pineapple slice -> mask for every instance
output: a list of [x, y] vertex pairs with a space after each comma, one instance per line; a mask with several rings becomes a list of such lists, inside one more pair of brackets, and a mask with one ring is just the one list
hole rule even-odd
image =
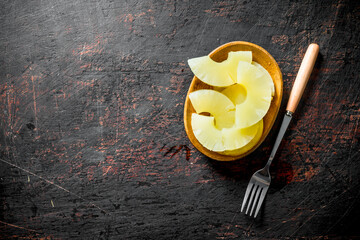
[[274, 96], [275, 92], [275, 89], [273, 81], [270, 74], [269, 73], [263, 66], [256, 62], [252, 62], [252, 64], [260, 69], [265, 75], [266, 80], [268, 81], [271, 86], [271, 96]]
[[261, 124], [257, 123], [252, 126], [245, 128], [236, 128], [238, 127], [226, 128], [222, 129], [222, 138], [224, 146], [226, 150], [235, 150], [243, 147], [249, 143], [255, 136], [258, 131], [260, 125]]
[[208, 56], [204, 56], [202, 57], [194, 58], [188, 60], [188, 63], [191, 69], [195, 76], [201, 80], [203, 82], [209, 85], [214, 86], [223, 87], [233, 85], [234, 81], [230, 76], [227, 71], [224, 71], [224, 63], [226, 60], [224, 62], [218, 63], [214, 61]]
[[229, 86], [235, 83], [237, 78], [237, 65], [239, 61], [243, 61], [251, 63], [252, 59], [252, 51], [238, 51], [236, 52], [228, 52], [228, 59], [224, 61], [219, 63], [212, 60], [209, 56], [205, 56], [196, 58], [189, 59], [188, 63], [193, 73], [203, 82], [209, 85], [219, 87], [224, 87]]
[[234, 83], [236, 83], [237, 79], [237, 70], [239, 61], [242, 61], [250, 63], [252, 62], [252, 52], [250, 51], [238, 51], [236, 52], [229, 52], [228, 55], [228, 59], [225, 61], [228, 61], [228, 71], [231, 78], [233, 79]]
[[222, 154], [227, 155], [234, 156], [238, 156], [247, 152], [251, 149], [260, 141], [263, 131], [263, 120], [261, 120], [255, 125], [259, 125], [255, 137], [246, 145], [238, 149], [233, 150], [231, 151], [227, 151], [221, 152]]
[[221, 93], [223, 93], [225, 95], [236, 105], [240, 104], [245, 101], [246, 97], [246, 89], [240, 84], [235, 84], [228, 87], [221, 91]]
[[266, 114], [270, 106], [271, 100], [271, 85], [267, 79], [265, 74], [261, 70], [247, 62], [240, 61], [238, 65], [237, 74], [237, 83], [243, 85], [246, 90], [246, 97], [245, 101], [240, 104], [236, 105], [235, 119], [235, 123], [237, 127], [242, 128], [248, 127], [253, 125], [261, 120]]
[[235, 106], [232, 101], [223, 94], [213, 90], [205, 89], [201, 89], [203, 90], [198, 90], [191, 93], [189, 95], [190, 100], [197, 114], [206, 112], [211, 114], [215, 119], [215, 126], [220, 129], [224, 128], [228, 128], [233, 126], [235, 122]]
[[205, 116], [194, 113], [193, 112], [191, 119], [191, 123], [194, 135], [201, 145], [210, 150], [218, 152], [224, 151], [226, 150], [224, 147], [222, 140], [222, 136], [221, 130], [215, 127], [215, 124], [214, 117], [209, 116]]
[[[219, 91], [228, 97], [235, 105], [237, 105], [243, 102], [246, 98], [246, 89], [240, 84], [235, 84], [225, 88], [215, 88], [213, 89]], [[252, 65], [256, 66], [259, 69], [263, 72], [267, 81], [269, 81], [269, 85], [271, 86], [271, 96], [274, 96], [275, 91], [274, 84], [270, 75], [266, 69], [261, 65], [256, 62], [252, 62]]]
[[241, 129], [236, 127], [229, 128], [225, 128], [221, 130], [215, 127], [214, 117], [210, 116], [205, 116], [194, 113], [192, 113], [191, 123], [194, 134], [197, 140], [206, 148], [212, 151], [218, 152], [222, 152], [231, 150], [235, 150], [245, 146], [254, 138], [260, 126], [260, 122], [250, 127]]

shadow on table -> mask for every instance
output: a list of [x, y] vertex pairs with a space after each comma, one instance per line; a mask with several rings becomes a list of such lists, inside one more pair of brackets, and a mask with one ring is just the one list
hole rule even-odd
[[[266, 161], [254, 160], [257, 159], [248, 157], [239, 161], [225, 162], [220, 162], [212, 160], [209, 160], [210, 164], [215, 172], [220, 175], [224, 177], [225, 179], [247, 183], [250, 179], [253, 173], [263, 167]], [[292, 181], [294, 173], [291, 165], [284, 160], [274, 161], [270, 171], [272, 178], [271, 187], [275, 190], [279, 190]]]

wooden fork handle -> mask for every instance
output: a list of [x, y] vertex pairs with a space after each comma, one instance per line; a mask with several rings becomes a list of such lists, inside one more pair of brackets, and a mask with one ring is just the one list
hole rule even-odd
[[311, 44], [310, 44], [307, 50], [303, 59], [296, 78], [292, 89], [290, 95], [286, 110], [291, 112], [294, 113], [302, 96], [314, 66], [319, 51], [319, 47], [317, 44], [313, 43]]

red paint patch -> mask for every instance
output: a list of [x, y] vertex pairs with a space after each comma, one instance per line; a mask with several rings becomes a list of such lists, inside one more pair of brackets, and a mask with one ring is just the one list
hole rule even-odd
[[95, 166], [91, 166], [91, 168], [90, 166], [87, 172], [87, 177], [89, 181], [93, 180], [94, 176]]
[[107, 40], [105, 39], [100, 35], [98, 36], [96, 36], [95, 41], [94, 43], [86, 44], [86, 43], [79, 47], [75, 50], [73, 50], [73, 55], [81, 56], [80, 57], [80, 61], [81, 59], [81, 57], [86, 55], [87, 56], [92, 56], [96, 54], [101, 54], [103, 50], [102, 44], [103, 45], [107, 43]]
[[283, 45], [287, 44], [289, 41], [289, 39], [287, 35], [275, 35], [277, 36], [273, 36], [272, 39], [272, 43], [276, 44]]

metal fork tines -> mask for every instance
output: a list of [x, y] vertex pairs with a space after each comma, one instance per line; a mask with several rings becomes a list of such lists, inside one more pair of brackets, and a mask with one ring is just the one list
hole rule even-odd
[[[253, 174], [247, 187], [246, 193], [242, 204], [241, 211], [242, 213], [246, 205], [247, 206], [245, 214], [249, 214], [249, 216], [253, 216], [254, 218], [257, 216], [265, 197], [269, 187], [271, 180], [271, 178], [269, 172], [268, 167], [264, 167], [266, 168], [261, 169]], [[249, 212], [250, 208], [252, 210]], [[257, 210], [254, 212], [255, 208]]]
[[[256, 217], [257, 216], [265, 197], [269, 187], [271, 180], [270, 171], [269, 173], [269, 168], [282, 139], [289, 124], [291, 120], [292, 116], [292, 112], [287, 111], [285, 115], [279, 132], [277, 137], [273, 148], [267, 163], [264, 168], [259, 170], [253, 174], [248, 185], [242, 205], [241, 210], [242, 213], [247, 204], [245, 215], [249, 213], [250, 216]], [[251, 209], [250, 214], [249, 212], [250, 208]], [[255, 208], [256, 210], [254, 214]]]

